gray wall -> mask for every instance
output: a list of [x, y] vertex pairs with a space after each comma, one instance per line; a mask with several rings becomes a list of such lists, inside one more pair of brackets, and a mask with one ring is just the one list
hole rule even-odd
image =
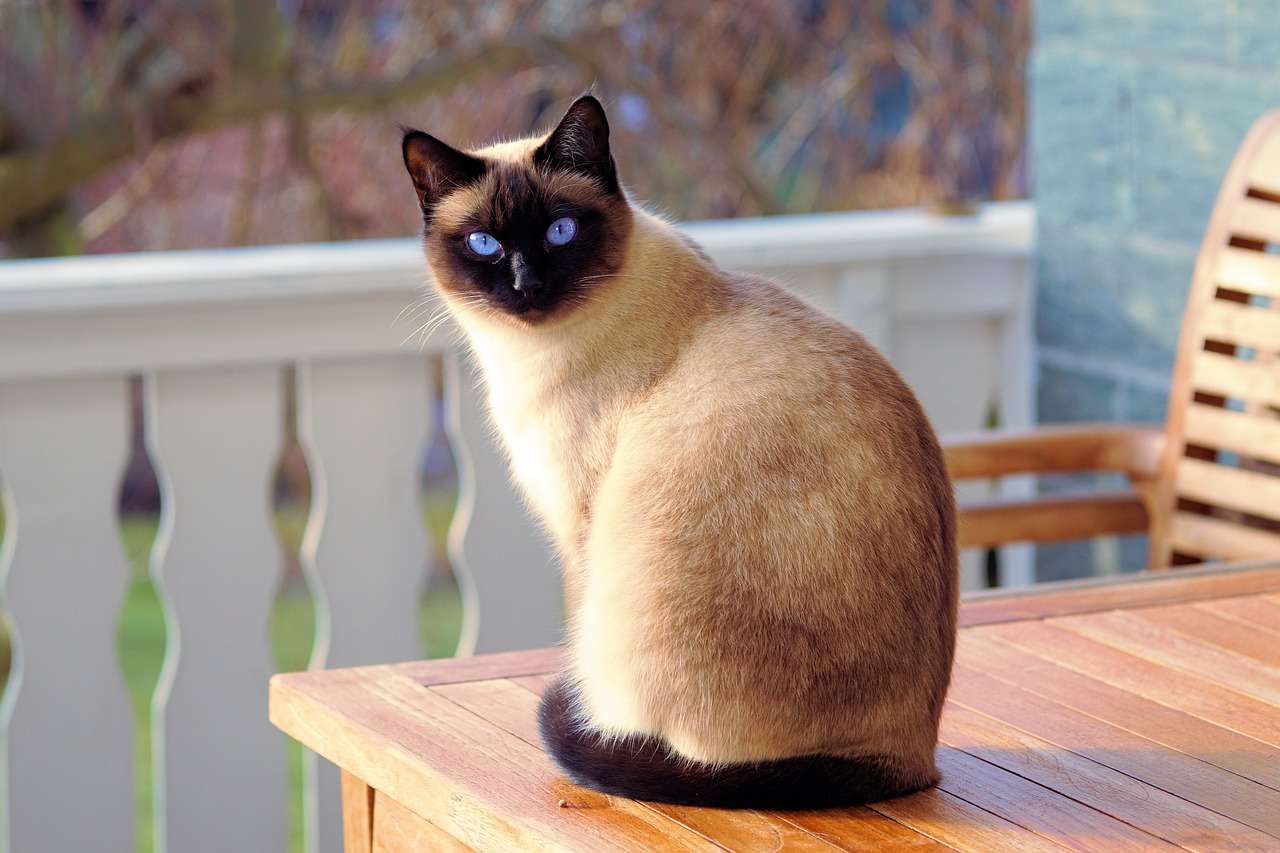
[[[1198, 244], [1220, 181], [1247, 128], [1263, 111], [1280, 105], [1280, 0], [1036, 0], [1033, 62], [1030, 70], [1032, 191], [1039, 219], [1036, 334], [1040, 350], [1037, 405], [1040, 422], [1095, 420], [1162, 421], [1180, 318]], [[1037, 573], [1045, 579], [1142, 567], [1144, 542], [1134, 540], [1040, 548]], [[1072, 484], [1050, 480], [1041, 489], [1056, 490]]]

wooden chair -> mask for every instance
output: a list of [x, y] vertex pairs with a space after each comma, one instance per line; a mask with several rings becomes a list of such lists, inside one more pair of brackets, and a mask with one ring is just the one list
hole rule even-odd
[[1264, 115], [1249, 132], [1226, 175], [1198, 257], [1182, 327], [1166, 423], [1160, 428], [1105, 424], [1042, 427], [1025, 432], [953, 438], [943, 442], [951, 475], [957, 480], [1015, 475], [1073, 472], [1118, 472], [1128, 476], [1132, 490], [960, 507], [961, 546], [991, 546], [1012, 542], [1049, 542], [1110, 534], [1149, 533], [1149, 566], [1160, 567], [1212, 559], [1239, 560], [1280, 556], [1280, 110]]

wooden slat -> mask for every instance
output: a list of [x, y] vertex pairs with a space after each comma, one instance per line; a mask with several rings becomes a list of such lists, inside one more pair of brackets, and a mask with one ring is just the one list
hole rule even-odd
[[1053, 790], [953, 747], [943, 746], [938, 749], [938, 763], [943, 775], [939, 786], [942, 790], [1069, 849], [1082, 851], [1175, 849], [1171, 845]]
[[0, 559], [5, 607], [12, 630], [14, 659], [5, 696], [3, 743], [4, 779], [0, 847], [11, 850], [134, 850], [133, 716], [115, 654], [117, 620], [129, 578], [116, 523], [117, 491], [128, 445], [128, 381], [122, 376], [0, 383], [0, 474], [4, 481], [8, 529]]
[[[1191, 837], [1171, 838], [1185, 845], [1202, 831], [1230, 833], [1239, 839], [1237, 826], [1216, 816], [1223, 815], [1273, 837], [1271, 842], [1280, 846], [1280, 792], [1178, 751], [1165, 748], [1151, 740], [1020, 688], [1013, 681], [1003, 680], [959, 663], [954, 671], [949, 700], [1044, 740], [1046, 746], [1016, 753], [1018, 762], [1053, 766], [1054, 772], [1068, 772], [1076, 785], [1084, 785], [1115, 803], [1128, 802], [1130, 810], [1146, 811], [1146, 793], [1132, 791], [1128, 783], [1121, 780], [1122, 792], [1117, 796], [1106, 789], [1117, 780], [1112, 777], [1099, 785], [1088, 780], [1095, 771], [1086, 764], [1081, 771], [1078, 761], [1084, 758], [1217, 813], [1207, 815], [1199, 808], [1187, 813], [1165, 796], [1156, 797], [1160, 808], [1174, 808], [1193, 830]], [[1003, 767], [1017, 771], [1008, 761], [1000, 760]]]
[[1280, 518], [1280, 478], [1255, 471], [1231, 467], [1189, 457], [1178, 463], [1176, 486], [1178, 495], [1200, 502], [1270, 518]]
[[1274, 365], [1241, 359], [1236, 357], [1208, 351], [1195, 353], [1190, 384], [1195, 390], [1260, 404], [1280, 405], [1280, 371]]
[[1176, 572], [1150, 571], [1137, 573], [1122, 578], [1089, 579], [1037, 585], [1034, 591], [1015, 591], [1003, 590], [965, 596], [960, 605], [959, 622], [962, 627], [1108, 610], [1119, 607], [1136, 607], [1214, 599], [1280, 590], [1280, 567], [1265, 565], [1256, 567], [1181, 569]]
[[1224, 520], [1185, 512], [1173, 513], [1171, 524], [1171, 539], [1176, 549], [1183, 552], [1217, 559], [1234, 560], [1256, 560], [1280, 556], [1280, 534], [1273, 533]]
[[563, 619], [560, 580], [551, 547], [512, 484], [506, 453], [496, 439], [473, 363], [457, 349], [446, 356], [446, 428], [458, 467], [459, 501], [448, 539], [450, 559], [462, 589], [465, 615], [459, 653], [507, 651], [553, 644], [561, 640]]
[[286, 768], [282, 740], [263, 717], [267, 679], [275, 667], [270, 645], [269, 616], [280, 573], [279, 552], [272, 525], [269, 486], [282, 435], [282, 371], [276, 366], [157, 373], [146, 380], [147, 440], [162, 486], [163, 519], [152, 557], [153, 574], [169, 624], [165, 667], [153, 701], [155, 787], [158, 793], [157, 835], [166, 850], [280, 849], [285, 843]]
[[[1201, 322], [1204, 338], [1269, 351], [1280, 349], [1280, 312], [1269, 308], [1251, 306], [1219, 299], [1215, 299], [1206, 306]], [[1274, 205], [1279, 211], [1280, 205]]]
[[[1049, 623], [1167, 667], [1212, 680], [1229, 688], [1280, 706], [1280, 670], [1247, 657], [1148, 622], [1122, 611], [1056, 619]], [[1276, 715], [1280, 721], [1280, 707]]]
[[[418, 463], [428, 435], [427, 411], [429, 388], [425, 362], [415, 355], [300, 364], [297, 375], [299, 440], [305, 452], [312, 481], [312, 504], [300, 560], [316, 592], [317, 627], [311, 665], [333, 667], [411, 660], [421, 656], [417, 603], [424, 578], [426, 545], [419, 502]], [[341, 836], [339, 780], [336, 768], [314, 765], [310, 755], [308, 778], [315, 780], [316, 823], [308, 822], [319, 853], [337, 853]]]
[[547, 756], [539, 749], [479, 717], [445, 697], [386, 666], [376, 676], [368, 669], [348, 677], [344, 671], [279, 675], [272, 679], [272, 722], [440, 828], [475, 848], [544, 849], [550, 846], [544, 839], [555, 839], [555, 846], [646, 851], [654, 849], [691, 850], [720, 849], [703, 837], [647, 809], [616, 807], [602, 795], [585, 796], [582, 790], [562, 781]]
[[[373, 813], [373, 836], [372, 853], [416, 853], [420, 851], [431, 851], [435, 853], [465, 853], [472, 849], [447, 832], [414, 813], [380, 791], [376, 796]], [[343, 853], [352, 853], [349, 848]]]
[[1280, 464], [1280, 419], [1268, 418], [1222, 408], [1193, 403], [1186, 408], [1184, 425], [1186, 438], [1189, 443], [1233, 452], [1253, 458], [1265, 460]]
[[469, 657], [411, 662], [398, 666], [398, 671], [424, 685], [435, 685], [497, 678], [541, 675], [558, 671], [564, 662], [564, 649], [558, 645], [544, 648], [491, 654]]
[[1134, 491], [1080, 495], [1047, 496], [1023, 501], [1007, 501], [962, 505], [957, 509], [958, 540], [961, 547], [993, 546], [1013, 542], [1052, 542], [1140, 532], [1147, 530], [1148, 516], [1141, 498]]
[[1163, 442], [1163, 433], [1148, 426], [1134, 426], [1108, 423], [1044, 426], [1025, 431], [991, 431], [973, 435], [943, 437], [942, 443], [949, 474], [955, 480], [1033, 473], [1097, 471], [1116, 471], [1140, 478], [1153, 477]]
[[962, 632], [957, 649], [957, 660], [966, 666], [1018, 685], [1027, 691], [1062, 704], [1101, 721], [1134, 733], [1167, 747], [1280, 791], [1280, 747], [1271, 746], [1183, 711], [1164, 705], [1003, 642], [978, 636], [978, 632]]
[[874, 804], [871, 808], [954, 849], [976, 853], [1019, 853], [1061, 851], [1062, 847], [1014, 823], [940, 789], [926, 791]]
[[1280, 671], [1280, 634], [1227, 618], [1202, 605], [1185, 605], [1170, 607], [1143, 609], [1130, 611], [1133, 618], [1157, 625], [1257, 660]]
[[[759, 849], [785, 842], [787, 850], [830, 850], [833, 846], [812, 833], [828, 836], [833, 827], [824, 817], [800, 814], [775, 815], [765, 812], [736, 812], [661, 804], [641, 805], [733, 849]], [[506, 679], [443, 685], [432, 689], [537, 748], [541, 745], [537, 727], [537, 696], [541, 692]], [[905, 845], [929, 845], [928, 840], [865, 808], [842, 810], [845, 820], [840, 823], [844, 842], [862, 846]], [[630, 802], [617, 798], [607, 798], [616, 807], [626, 807]], [[594, 798], [598, 795], [583, 791], [578, 795]], [[811, 821], [820, 827], [812, 832]]]
[[1270, 243], [1280, 243], [1280, 204], [1265, 199], [1246, 197], [1239, 200], [1232, 210], [1229, 221], [1229, 230], [1232, 235], [1264, 241]]
[[1215, 723], [1273, 746], [1280, 747], [1280, 716], [1273, 705], [1250, 697], [1207, 679], [1157, 664], [1056, 626], [1034, 621], [1009, 625], [992, 625], [973, 630], [1031, 652], [1135, 694]]
[[371, 853], [374, 827], [374, 791], [361, 780], [348, 772], [341, 771], [341, 788], [343, 819], [343, 853]]
[[1223, 287], [1248, 293], [1272, 297], [1280, 296], [1280, 257], [1261, 252], [1233, 247], [1225, 247], [1220, 251], [1213, 279]]
[[1213, 612], [1234, 620], [1271, 632], [1280, 633], [1280, 603], [1265, 597], [1250, 597], [1225, 598], [1209, 602], [1205, 602], [1204, 606]]
[[1213, 849], [1224, 837], [1230, 837], [1235, 849], [1274, 850], [1279, 839], [1065, 749], [994, 718], [951, 704], [943, 715], [942, 741], [1054, 790], [1165, 841], [1193, 850]]

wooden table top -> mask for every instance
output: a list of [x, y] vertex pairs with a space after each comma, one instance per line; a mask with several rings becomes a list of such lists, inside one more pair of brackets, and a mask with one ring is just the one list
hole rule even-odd
[[1181, 570], [970, 599], [962, 605], [960, 640], [937, 756], [944, 778], [937, 788], [865, 807], [805, 812], [738, 812], [642, 803], [588, 792], [563, 781], [540, 746], [534, 714], [539, 694], [560, 660], [556, 649], [362, 668], [277, 675], [271, 685], [270, 717], [277, 726], [393, 800], [476, 849], [665, 849], [818, 850], [911, 847], [978, 851], [1159, 848], [1280, 850], [1280, 566]]

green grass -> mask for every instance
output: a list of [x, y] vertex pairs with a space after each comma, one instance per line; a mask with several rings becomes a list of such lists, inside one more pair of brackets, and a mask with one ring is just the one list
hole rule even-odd
[[[139, 850], [148, 853], [153, 849], [150, 704], [163, 660], [166, 633], [161, 606], [148, 574], [148, 556], [158, 528], [156, 516], [125, 516], [120, 523], [121, 544], [131, 568], [130, 582], [120, 614], [117, 635], [118, 658], [134, 711], [135, 725], [135, 789]], [[271, 612], [270, 637], [279, 671], [306, 669], [314, 635], [314, 610], [305, 586], [296, 578], [284, 584]], [[461, 628], [461, 605], [457, 586], [451, 581], [433, 580], [421, 604], [420, 619], [423, 647], [428, 658], [453, 655]], [[302, 748], [290, 739], [287, 744], [290, 850], [302, 851]], [[456, 500], [452, 494], [437, 494], [423, 502], [424, 522], [433, 542], [443, 542]], [[275, 520], [284, 553], [296, 553], [306, 519], [302, 508], [286, 507], [277, 512]], [[7, 630], [0, 630], [0, 682], [8, 680], [10, 648]], [[4, 541], [5, 519], [0, 507], [0, 542]]]

